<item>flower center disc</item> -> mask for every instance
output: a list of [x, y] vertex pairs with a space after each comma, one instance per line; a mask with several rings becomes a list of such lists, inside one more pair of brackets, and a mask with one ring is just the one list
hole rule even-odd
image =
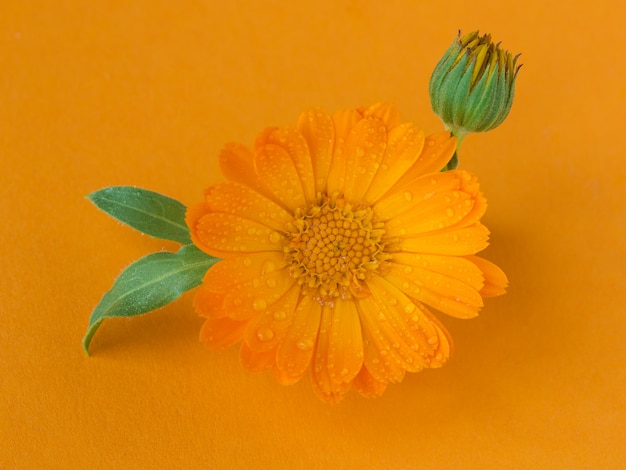
[[290, 274], [298, 280], [299, 284], [324, 305], [332, 303], [336, 298], [362, 297], [368, 294], [364, 281], [370, 272], [379, 269], [381, 262], [387, 258], [383, 252], [383, 244], [381, 240], [384, 234], [383, 223], [375, 221], [372, 209], [368, 207], [356, 208], [342, 198], [318, 195], [317, 202], [306, 209], [297, 211], [293, 223], [289, 224], [285, 252], [290, 263]]

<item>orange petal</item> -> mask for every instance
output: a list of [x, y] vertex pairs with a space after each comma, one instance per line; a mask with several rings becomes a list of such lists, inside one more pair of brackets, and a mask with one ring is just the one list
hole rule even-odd
[[207, 348], [214, 350], [225, 349], [242, 340], [247, 321], [237, 321], [227, 317], [224, 318], [210, 319], [205, 320], [200, 332], [200, 340], [204, 343]]
[[387, 382], [382, 382], [375, 379], [368, 371], [367, 367], [363, 366], [361, 370], [354, 380], [353, 383], [354, 388], [362, 395], [371, 398], [380, 396], [387, 389]]
[[[452, 348], [450, 335], [443, 326], [432, 314], [428, 309], [418, 302], [411, 302], [409, 298], [384, 278], [377, 277], [368, 282], [374, 296], [381, 307], [383, 313], [399, 332], [406, 336], [406, 340], [413, 352], [418, 352], [421, 359], [416, 367], [406, 369], [412, 372], [423, 367], [438, 367], [445, 362], [451, 353]], [[408, 341], [412, 336], [413, 342]], [[394, 307], [384, 309], [389, 306]]]
[[301, 182], [296, 168], [289, 154], [282, 147], [272, 144], [263, 144], [263, 139], [259, 139], [261, 143], [256, 149], [254, 160], [255, 164], [255, 168], [259, 179], [267, 186], [272, 193], [275, 199], [279, 202], [292, 213], [298, 208], [306, 207], [306, 201]]
[[479, 220], [486, 208], [486, 203], [479, 189], [476, 177], [465, 171], [451, 171], [443, 173], [429, 175], [419, 178], [410, 184], [396, 189], [388, 193], [376, 204], [375, 209], [378, 216], [387, 222], [385, 226], [388, 236], [411, 236], [453, 226], [458, 227], [469, 225]]
[[315, 193], [326, 191], [326, 184], [329, 171], [331, 165], [335, 134], [333, 122], [331, 118], [328, 114], [321, 110], [316, 109], [303, 113], [300, 117], [298, 123], [298, 129], [303, 136], [307, 143], [313, 166], [313, 170], [315, 177]]
[[234, 257], [222, 260], [211, 267], [204, 276], [202, 287], [216, 293], [228, 293], [237, 289], [238, 285], [260, 277], [265, 274], [279, 270], [287, 266], [282, 252], [260, 252], [258, 253], [250, 253], [243, 256]]
[[370, 374], [380, 382], [399, 382], [403, 377], [405, 371], [416, 372], [428, 366], [428, 362], [433, 355], [439, 337], [438, 326], [430, 321], [427, 310], [419, 303], [411, 301], [405, 294], [381, 277], [373, 275], [367, 282], [372, 295], [357, 302], [363, 329], [364, 341], [364, 362]]
[[354, 203], [361, 201], [375, 176], [384, 156], [387, 140], [386, 128], [381, 120], [373, 117], [367, 117], [354, 124], [348, 136], [344, 150], [344, 156], [346, 167], [344, 194], [346, 198]]
[[418, 236], [402, 239], [387, 246], [387, 251], [392, 253], [405, 251], [407, 252], [462, 256], [475, 254], [488, 246], [489, 231], [484, 225], [477, 223], [470, 226], [458, 229], [454, 228], [438, 232], [433, 232]]
[[426, 270], [420, 267], [403, 265], [392, 262], [387, 267], [385, 274], [385, 279], [399, 289], [412, 298], [429, 305], [445, 313], [458, 318], [469, 318], [477, 316], [479, 310], [483, 305], [483, 301], [476, 288], [456, 279], [441, 273]]
[[311, 378], [319, 393], [328, 400], [335, 401], [341, 398], [348, 390], [352, 381], [362, 367], [363, 359], [363, 351], [362, 336], [359, 316], [353, 301], [338, 300], [333, 307], [323, 307], [322, 312], [322, 318], [311, 371]]
[[345, 185], [346, 171], [346, 161], [345, 148], [347, 139], [353, 126], [362, 119], [362, 115], [356, 110], [344, 110], [334, 114], [332, 118], [335, 130], [335, 138], [331, 165], [328, 173], [327, 186], [327, 192], [329, 196], [335, 193], [343, 194], [343, 190]]
[[299, 131], [294, 128], [275, 128], [270, 131], [262, 135], [262, 140], [257, 141], [257, 145], [273, 144], [285, 150], [291, 158], [299, 178], [304, 196], [306, 200], [311, 201], [315, 200], [315, 190], [314, 175], [311, 157], [307, 142]]
[[277, 351], [276, 364], [280, 373], [277, 377], [282, 376], [283, 380], [292, 381], [297, 381], [305, 372], [311, 361], [319, 328], [321, 316], [321, 308], [320, 304], [309, 296], [303, 296], [295, 310], [293, 319], [290, 325], [283, 341], [279, 346]]
[[411, 167], [396, 184], [394, 188], [400, 187], [426, 174], [437, 173], [445, 166], [452, 157], [456, 149], [456, 138], [450, 135], [448, 131], [438, 133], [427, 136], [425, 142], [422, 152], [419, 157]]
[[263, 184], [258, 179], [254, 168], [252, 152], [245, 145], [234, 143], [229, 143], [224, 147], [219, 156], [219, 161], [221, 172], [227, 179], [250, 187], [266, 195], [267, 191]]
[[234, 319], [240, 320], [247, 319], [264, 312], [269, 308], [273, 308], [273, 304], [279, 300], [294, 284], [294, 280], [290, 275], [287, 268], [266, 273], [254, 279], [239, 284], [225, 296], [221, 307], [228, 312], [228, 316]]
[[240, 350], [240, 361], [245, 369], [251, 372], [260, 372], [272, 368], [275, 363], [276, 349], [260, 352], [251, 350], [244, 341], [242, 342]]
[[300, 286], [294, 283], [287, 292], [282, 297], [272, 304], [264, 311], [253, 318], [249, 324], [244, 338], [246, 343], [250, 349], [256, 352], [261, 352], [276, 348], [278, 344], [282, 341], [293, 318], [293, 313], [297, 303], [300, 291]]
[[293, 220], [293, 216], [280, 206], [249, 187], [235, 182], [227, 182], [209, 187], [205, 192], [205, 199], [207, 210], [211, 212], [221, 212], [234, 214], [267, 226], [275, 230], [279, 231], [284, 229], [286, 224]]
[[391, 188], [415, 161], [419, 156], [422, 150], [425, 140], [423, 132], [419, 131], [412, 123], [405, 123], [396, 127], [389, 133], [386, 151], [375, 176], [365, 196], [366, 200], [372, 202], [376, 201]]
[[484, 276], [484, 285], [480, 291], [480, 294], [484, 297], [492, 297], [502, 295], [506, 292], [506, 288], [508, 285], [508, 280], [506, 275], [499, 267], [487, 260], [476, 256], [467, 256], [466, 258], [478, 267], [482, 272]]
[[338, 371], [335, 367], [334, 358], [331, 353], [333, 338], [331, 332], [338, 322], [343, 320], [335, 315], [335, 308], [332, 306], [323, 306], [320, 327], [320, 333], [318, 336], [312, 363], [310, 370], [311, 383], [316, 394], [324, 401], [328, 403], [336, 403], [340, 401], [351, 386], [350, 381], [346, 382], [337, 379]]
[[219, 293], [213, 292], [203, 284], [197, 288], [193, 302], [194, 309], [199, 316], [206, 318], [221, 318], [227, 316], [227, 312], [222, 307], [225, 295], [225, 293]]
[[223, 258], [237, 256], [243, 253], [249, 253], [267, 251], [283, 251], [282, 244], [283, 236], [279, 232], [259, 223], [236, 215], [223, 213], [208, 213], [203, 216], [191, 227], [192, 239], [198, 248], [216, 257]]
[[386, 103], [377, 103], [365, 109], [363, 113], [364, 117], [375, 117], [382, 121], [388, 132], [400, 124], [400, 117], [399, 112], [396, 106]]

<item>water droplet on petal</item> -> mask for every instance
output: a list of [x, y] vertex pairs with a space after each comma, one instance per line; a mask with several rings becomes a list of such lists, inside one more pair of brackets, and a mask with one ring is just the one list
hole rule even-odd
[[415, 311], [416, 307], [416, 305], [412, 303], [407, 303], [404, 308], [405, 313], [409, 314]]
[[270, 341], [274, 338], [274, 334], [273, 330], [267, 327], [263, 327], [265, 328], [260, 328], [257, 332], [257, 338], [262, 342], [266, 342]]
[[277, 232], [272, 232], [269, 237], [270, 242], [273, 243], [277, 243], [279, 242], [281, 237], [279, 233]]
[[287, 317], [286, 316], [285, 312], [281, 311], [275, 311], [273, 315], [274, 319], [279, 320], [283, 320]]
[[274, 263], [270, 261], [265, 261], [267, 262], [263, 263], [262, 270], [262, 274], [265, 274], [270, 273], [275, 271], [276, 267], [275, 263]]
[[312, 340], [308, 339], [300, 339], [296, 344], [297, 348], [302, 351], [306, 351], [311, 349], [313, 347], [313, 343]]
[[247, 267], [251, 266], [252, 262], [253, 261], [249, 258], [244, 258], [243, 261], [244, 266], [248, 266]]
[[271, 288], [276, 287], [277, 284], [276, 279], [272, 278], [270, 278], [266, 280], [266, 285]]
[[449, 207], [446, 209], [446, 213], [448, 217], [453, 217], [455, 213], [453, 209]]
[[407, 201], [412, 201], [413, 197], [413, 194], [409, 191], [405, 191], [404, 194], [404, 199]]
[[253, 302], [253, 306], [254, 310], [261, 311], [266, 309], [267, 307], [267, 301], [262, 298], [258, 298], [260, 299], [255, 299]]

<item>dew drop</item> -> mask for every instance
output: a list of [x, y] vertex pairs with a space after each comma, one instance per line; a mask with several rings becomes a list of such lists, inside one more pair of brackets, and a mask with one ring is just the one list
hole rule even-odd
[[428, 344], [433, 345], [437, 343], [438, 342], [438, 338], [434, 337], [431, 337], [427, 339]]
[[257, 338], [262, 342], [266, 342], [270, 341], [274, 338], [274, 334], [273, 330], [267, 327], [263, 327], [265, 328], [260, 328], [257, 332]]
[[409, 191], [405, 191], [404, 194], [404, 199], [407, 201], [412, 201], [413, 197], [413, 194]]
[[243, 301], [241, 300], [243, 299], [237, 298], [233, 300], [233, 305], [237, 307], [242, 305]]
[[453, 217], [455, 213], [453, 209], [449, 207], [446, 209], [446, 213], [448, 217]]
[[406, 266], [404, 269], [404, 273], [409, 274], [411, 274], [413, 272], [413, 268], [410, 266]]
[[270, 273], [275, 271], [276, 267], [275, 263], [274, 263], [270, 261], [265, 261], [267, 262], [263, 263], [262, 270], [262, 274], [265, 274]]
[[243, 261], [244, 266], [248, 267], [251, 266], [252, 262], [253, 261], [249, 258], [244, 258]]
[[349, 372], [347, 368], [343, 368], [340, 372], [340, 375], [343, 377], [347, 376]]
[[273, 243], [278, 243], [280, 240], [280, 234], [277, 232], [272, 232], [269, 237], [270, 242]]
[[274, 319], [279, 320], [283, 320], [287, 317], [286, 316], [285, 312], [281, 311], [277, 311], [273, 313], [273, 315]]
[[426, 143], [428, 147], [433, 147], [435, 144], [434, 140], [430, 139], [428, 139], [427, 138]]
[[457, 234], [453, 234], [452, 238], [454, 242], [458, 242], [459, 240], [459, 235]]
[[258, 298], [260, 299], [255, 299], [253, 302], [253, 309], [259, 311], [265, 310], [267, 307], [267, 301], [262, 298]]
[[272, 278], [270, 278], [266, 280], [266, 285], [271, 288], [277, 287], [276, 286], [277, 284], [276, 279]]
[[409, 314], [414, 312], [416, 308], [415, 304], [411, 303], [409, 303], [405, 305], [404, 309], [405, 313]]
[[307, 351], [313, 348], [313, 342], [309, 339], [300, 339], [296, 344], [297, 348], [302, 351]]

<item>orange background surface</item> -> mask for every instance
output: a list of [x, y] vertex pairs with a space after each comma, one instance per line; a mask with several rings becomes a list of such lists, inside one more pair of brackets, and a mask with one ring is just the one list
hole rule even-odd
[[[624, 268], [626, 264], [626, 182], [624, 130], [626, 97], [623, 1], [582, 2], [477, 0], [472, 2], [364, 1], [276, 2], [187, 0], [130, 2], [61, 0], [53, 2], [2, 2], [0, 9], [0, 257], [3, 271], [0, 280], [0, 469], [70, 468], [382, 468], [625, 468], [626, 456], [626, 338]], [[410, 375], [375, 401], [351, 394], [337, 407], [320, 403], [305, 380], [291, 387], [279, 386], [270, 374], [250, 375], [239, 366], [237, 348], [214, 354], [197, 342], [201, 321], [191, 309], [191, 293], [154, 314], [105, 322], [94, 338], [91, 358], [85, 357], [80, 344], [91, 311], [125, 265], [150, 252], [176, 249], [175, 245], [143, 236], [100, 213], [82, 196], [109, 185], [134, 185], [170, 195], [188, 205], [200, 200], [204, 187], [218, 180], [216, 156], [226, 141], [250, 143], [264, 126], [293, 124], [300, 112], [314, 105], [332, 110], [388, 101], [398, 105], [403, 119], [420, 123], [427, 133], [443, 128], [430, 109], [427, 88], [430, 72], [459, 30], [489, 32], [509, 50], [523, 53], [516, 98], [509, 120], [494, 132], [467, 137], [461, 152], [461, 167], [477, 173], [490, 205], [484, 221], [493, 233], [485, 255], [505, 269], [511, 282], [507, 296], [488, 300], [478, 320], [442, 318], [455, 340], [455, 355], [444, 368]]]

